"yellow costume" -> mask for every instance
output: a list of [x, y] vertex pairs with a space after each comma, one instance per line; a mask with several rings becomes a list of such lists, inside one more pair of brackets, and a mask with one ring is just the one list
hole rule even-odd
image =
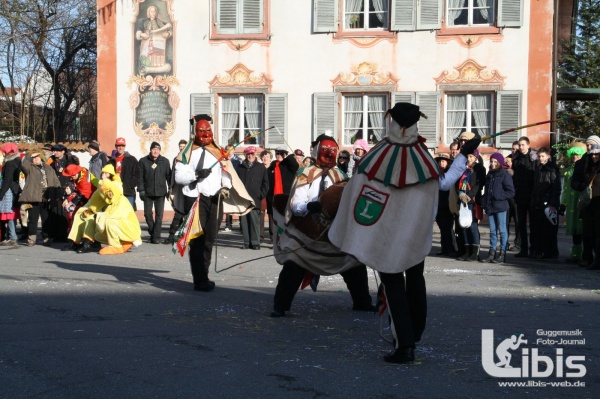
[[115, 174], [114, 167], [108, 164], [101, 171], [111, 174], [111, 179], [104, 179], [99, 182], [99, 188], [85, 205], [79, 209], [74, 218], [74, 222], [69, 235], [69, 239], [78, 244], [84, 239], [101, 242], [110, 245], [101, 250], [100, 254], [117, 254], [126, 252], [133, 245], [137, 246], [141, 244], [141, 229], [134, 211], [127, 198], [123, 196], [122, 184], [119, 176]]

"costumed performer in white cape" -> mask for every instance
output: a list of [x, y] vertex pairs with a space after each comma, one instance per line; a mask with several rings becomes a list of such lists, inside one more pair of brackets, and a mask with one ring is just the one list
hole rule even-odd
[[278, 226], [273, 248], [277, 262], [283, 265], [274, 296], [274, 307], [271, 317], [281, 317], [290, 310], [293, 299], [300, 286], [305, 287], [309, 282], [315, 292], [319, 276], [324, 275], [341, 274], [351, 295], [353, 302], [353, 310], [366, 311], [374, 311], [368, 285], [367, 271], [365, 265], [351, 256], [342, 253], [330, 243], [325, 232], [326, 228], [334, 217], [339, 196], [334, 200], [321, 201], [324, 197], [331, 196], [336, 197], [336, 193], [341, 192], [341, 186], [331, 187], [336, 184], [347, 180], [347, 175], [336, 166], [338, 145], [333, 137], [322, 134], [312, 143], [313, 151], [312, 155], [316, 160], [316, 164], [302, 169], [297, 177], [291, 190], [289, 198], [283, 210], [279, 199], [287, 196], [276, 196], [273, 208], [274, 223]]
[[466, 155], [479, 145], [481, 139], [477, 136], [464, 144], [460, 154], [446, 173], [442, 175], [436, 163], [424, 144], [425, 139], [418, 135], [417, 123], [422, 115], [418, 106], [408, 103], [398, 103], [385, 114], [390, 116], [387, 137], [375, 146], [360, 162], [357, 172], [348, 183], [343, 192], [338, 214], [348, 216], [335, 218], [328, 234], [331, 242], [343, 252], [351, 255], [363, 263], [379, 272], [382, 284], [379, 291], [384, 295], [391, 322], [391, 329], [394, 340], [394, 349], [384, 357], [385, 362], [406, 363], [414, 360], [415, 342], [419, 341], [425, 328], [427, 309], [425, 280], [423, 274], [425, 258], [430, 251], [432, 243], [433, 225], [437, 209], [438, 190], [449, 190], [462, 174], [466, 164]]
[[201, 233], [190, 240], [189, 245], [189, 258], [194, 286], [194, 290], [208, 292], [215, 288], [215, 283], [209, 279], [208, 275], [211, 262], [212, 250], [220, 222], [218, 218], [219, 199], [223, 196], [223, 212], [243, 215], [250, 211], [255, 205], [238, 176], [226, 152], [214, 142], [210, 115], [202, 114], [193, 117], [189, 122], [193, 125], [195, 121], [195, 137], [180, 153], [176, 158], [175, 171], [175, 183], [183, 185], [182, 192], [184, 199], [184, 212], [188, 214], [198, 199], [197, 205], [199, 214]]

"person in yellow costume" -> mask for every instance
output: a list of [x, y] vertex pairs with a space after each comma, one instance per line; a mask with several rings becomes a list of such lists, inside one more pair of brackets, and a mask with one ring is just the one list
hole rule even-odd
[[141, 241], [141, 230], [134, 211], [129, 203], [129, 207], [122, 204], [123, 193], [122, 184], [120, 178], [115, 172], [114, 167], [110, 164], [103, 166], [99, 188], [85, 205], [79, 209], [74, 218], [74, 222], [68, 238], [79, 245], [78, 253], [85, 253], [99, 248], [101, 242], [110, 245], [100, 250], [100, 254], [117, 254], [126, 252], [133, 245], [139, 245]]

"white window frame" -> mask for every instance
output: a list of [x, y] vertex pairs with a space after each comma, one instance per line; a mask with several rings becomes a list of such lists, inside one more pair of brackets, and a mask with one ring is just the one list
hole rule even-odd
[[[484, 91], [448, 91], [444, 93], [444, 144], [449, 145], [453, 142], [454, 138], [450, 137], [448, 131], [449, 127], [448, 108], [449, 103], [448, 96], [451, 95], [466, 95], [466, 110], [465, 126], [461, 127], [462, 131], [473, 131], [472, 118], [473, 107], [472, 100], [472, 95], [477, 94], [490, 94], [489, 109], [489, 124], [488, 128], [491, 133], [494, 130], [495, 108], [497, 93], [496, 91], [490, 91], [486, 90]], [[481, 145], [492, 145], [492, 140], [488, 140]]]
[[[245, 138], [245, 132], [247, 131], [252, 134], [259, 130], [263, 130], [265, 122], [265, 95], [262, 93], [246, 93], [242, 94], [223, 94], [219, 95], [219, 143], [221, 143], [223, 147], [229, 143], [229, 140], [225, 139], [223, 132], [225, 130], [232, 130], [225, 127], [224, 116], [224, 107], [223, 102], [224, 98], [238, 98], [238, 127], [236, 128], [237, 132], [230, 139], [234, 145], [242, 142]], [[242, 127], [244, 123], [244, 101], [246, 97], [259, 97], [260, 112], [258, 127], [256, 128], [248, 128]], [[252, 145], [262, 147], [264, 142], [264, 138], [262, 134], [254, 138], [243, 143], [242, 146]]]
[[[467, 24], [455, 25], [450, 20], [451, 4], [452, 0], [446, 0], [446, 26], [449, 28], [479, 27], [492, 26], [496, 26], [496, 12], [497, 0], [488, 0], [492, 2], [489, 12], [492, 14], [488, 18], [488, 23], [478, 24], [473, 23], [473, 18], [474, 10], [482, 8], [477, 5], [477, 0], [461, 0], [463, 1], [467, 1], [466, 9], [468, 10]], [[460, 8], [465, 8], [461, 6]]]
[[[383, 103], [385, 105], [381, 112], [381, 120], [382, 125], [380, 129], [382, 132], [381, 137], [383, 138], [387, 135], [386, 126], [384, 119], [385, 113], [388, 109], [390, 98], [390, 92], [371, 92], [369, 93], [342, 93], [341, 115], [342, 125], [342, 134], [341, 141], [343, 146], [352, 146], [354, 142], [346, 141], [346, 131], [350, 129], [346, 127], [346, 102], [348, 97], [362, 97], [362, 125], [361, 129], [363, 134], [363, 138], [371, 145], [375, 145], [379, 142], [375, 136], [371, 139], [368, 135], [370, 130], [374, 130], [368, 126], [369, 115], [368, 102], [369, 97], [380, 96], [385, 97]], [[356, 130], [353, 127], [352, 130]]]
[[[384, 11], [385, 15], [382, 27], [376, 27], [372, 28], [367, 26], [369, 22], [371, 14], [376, 14], [376, 11], [370, 12], [369, 9], [369, 4], [371, 0], [363, 0], [363, 11], [359, 12], [360, 13], [348, 12], [346, 10], [346, 5], [348, 0], [343, 0], [343, 18], [342, 25], [344, 31], [390, 31], [390, 6], [393, 0], [383, 0], [387, 2], [387, 9]], [[358, 26], [352, 27], [350, 22], [347, 23], [347, 19], [352, 14], [362, 14], [363, 26], [361, 27]]]

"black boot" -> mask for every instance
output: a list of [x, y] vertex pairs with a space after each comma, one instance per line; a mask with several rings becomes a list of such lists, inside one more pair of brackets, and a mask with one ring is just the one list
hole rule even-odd
[[77, 251], [77, 253], [88, 253], [93, 251], [92, 246], [92, 244], [90, 240], [85, 238], [82, 240], [82, 244], [81, 246]]
[[456, 260], [465, 261], [467, 261], [470, 257], [472, 253], [473, 249], [473, 246], [471, 245], [465, 245], [464, 250], [465, 248], [465, 251], [463, 255], [458, 257]]
[[496, 250], [492, 249], [490, 249], [488, 253], [488, 257], [484, 260], [480, 260], [481, 262], [486, 263], [493, 263], [494, 260], [496, 255]]
[[501, 251], [497, 254], [499, 255], [492, 261], [494, 263], [501, 264], [505, 263], [506, 255], [506, 251]]
[[479, 259], [479, 252], [480, 246], [478, 245], [471, 245], [472, 251], [470, 255], [466, 260], [469, 261], [478, 261]]
[[401, 364], [413, 362], [415, 359], [414, 348], [410, 347], [406, 347], [402, 348], [398, 348], [390, 352], [384, 356], [384, 361], [390, 363], [394, 363]]
[[585, 268], [588, 270], [600, 270], [600, 238], [596, 238], [595, 242], [594, 255], [594, 259], [592, 263], [588, 266]]
[[174, 243], [174, 235], [170, 234], [168, 234], [170, 235], [166, 238], [162, 240], [162, 244], [166, 244], [171, 245]]

